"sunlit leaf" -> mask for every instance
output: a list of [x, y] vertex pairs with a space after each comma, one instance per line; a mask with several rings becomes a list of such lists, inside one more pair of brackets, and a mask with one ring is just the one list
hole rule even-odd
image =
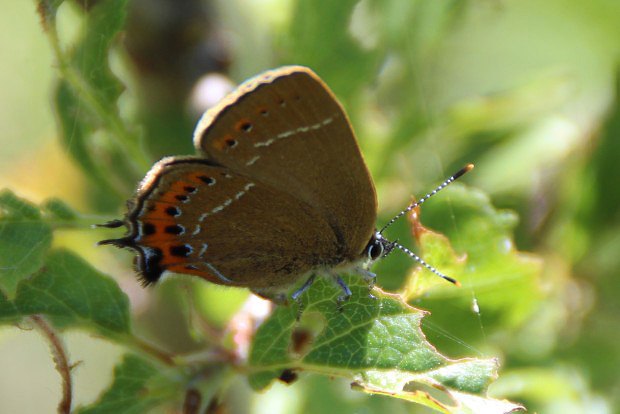
[[486, 195], [477, 190], [456, 184], [444, 192], [443, 196], [433, 201], [433, 208], [426, 208], [421, 214], [422, 222], [446, 232], [449, 237], [430, 231], [423, 231], [417, 237], [425, 259], [439, 269], [460, 281], [462, 288], [455, 288], [430, 275], [424, 268], [413, 271], [405, 287], [406, 295], [411, 303], [432, 311], [429, 319], [436, 326], [451, 327], [450, 335], [460, 338], [473, 338], [480, 333], [480, 320], [472, 308], [476, 306], [480, 309], [484, 328], [489, 332], [496, 326], [517, 327], [533, 316], [545, 295], [540, 284], [542, 265], [540, 258], [517, 250], [513, 240], [513, 230], [517, 223], [517, 217], [513, 212], [495, 209]]
[[[455, 404], [438, 403], [428, 392], [418, 391], [415, 401], [434, 408], [439, 404], [445, 412], [457, 412], [463, 401], [454, 391], [484, 399], [481, 395], [496, 375], [496, 361], [488, 359], [470, 359], [452, 360], [439, 353], [425, 338], [420, 328], [420, 322], [426, 312], [409, 307], [396, 295], [391, 295], [374, 288], [373, 292], [374, 298], [369, 296], [368, 287], [356, 275], [344, 278], [354, 294], [340, 311], [337, 305], [337, 296], [342, 293], [326, 279], [318, 280], [308, 292], [302, 296], [304, 311], [301, 321], [297, 321], [297, 306], [279, 307], [269, 319], [261, 326], [255, 337], [250, 357], [250, 384], [257, 389], [264, 388], [287, 371], [317, 373], [333, 377], [345, 377], [369, 393], [386, 393], [403, 398], [410, 396], [409, 388], [415, 384], [429, 386], [439, 389]], [[308, 329], [315, 334], [303, 351], [304, 345], [296, 343], [295, 330]]]

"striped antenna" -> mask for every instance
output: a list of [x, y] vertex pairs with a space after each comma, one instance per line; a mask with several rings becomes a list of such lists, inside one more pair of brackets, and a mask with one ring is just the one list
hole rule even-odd
[[[379, 232], [381, 234], [396, 221], [410, 211], [419, 206], [429, 199], [432, 196], [436, 194], [458, 178], [474, 168], [474, 164], [468, 164], [446, 180], [431, 192], [427, 194], [418, 201], [410, 205], [405, 209], [399, 213], [386, 224]], [[424, 262], [418, 257], [414, 255], [416, 260], [428, 268], [432, 271], [445, 279], [452, 281], [451, 279], [441, 274]], [[396, 246], [400, 249], [411, 255], [412, 253], [402, 246]]]
[[460, 283], [456, 280], [440, 272], [417, 255], [407, 248], [396, 242], [391, 242], [393, 246], [399, 249], [404, 252], [414, 260], [419, 263], [423, 266], [428, 270], [438, 276], [452, 283], [457, 286], [460, 286]]

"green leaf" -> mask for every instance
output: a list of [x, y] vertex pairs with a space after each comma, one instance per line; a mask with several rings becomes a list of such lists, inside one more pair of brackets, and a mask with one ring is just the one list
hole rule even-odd
[[100, 273], [83, 260], [66, 250], [55, 250], [49, 254], [42, 269], [33, 277], [23, 281], [19, 284], [14, 304], [21, 315], [41, 314], [50, 318], [56, 327], [62, 328], [73, 327], [80, 327], [93, 330], [105, 336], [129, 333], [130, 325], [128, 298], [120, 289], [114, 280]]
[[114, 381], [97, 402], [77, 410], [78, 414], [141, 414], [171, 399], [171, 394], [177, 390], [176, 384], [171, 384], [169, 379], [162, 376], [159, 369], [145, 360], [133, 355], [126, 355], [121, 363], [114, 369]]
[[[426, 312], [411, 307], [404, 303], [399, 296], [388, 294], [376, 289], [372, 293], [376, 298], [369, 297], [367, 285], [357, 276], [344, 277], [353, 294], [340, 312], [337, 306], [337, 297], [342, 293], [326, 279], [319, 279], [302, 297], [304, 311], [301, 321], [297, 322], [297, 306], [278, 307], [272, 315], [259, 329], [253, 341], [249, 364], [251, 372], [249, 379], [253, 389], [263, 389], [286, 370], [314, 372], [332, 377], [345, 377], [366, 392], [388, 394], [412, 400], [433, 408], [441, 407], [443, 412], [456, 412], [464, 406], [467, 398], [474, 396], [490, 403], [494, 401], [480, 396], [496, 375], [496, 361], [481, 359], [452, 360], [439, 353], [426, 339], [420, 328], [420, 322]], [[439, 389], [454, 402], [454, 406], [437, 402], [428, 392], [417, 391], [415, 399], [411, 398], [409, 388], [415, 384]], [[299, 351], [299, 345], [294, 341], [295, 331], [305, 330], [308, 322], [316, 333], [316, 337], [311, 340], [304, 351]]]
[[111, 336], [129, 333], [130, 327], [129, 306], [127, 297], [120, 289], [114, 280], [98, 272], [87, 263], [68, 251], [62, 250], [55, 250], [50, 252], [42, 263], [38, 263], [38, 270], [32, 277], [20, 281], [13, 299], [0, 292], [0, 323], [15, 323], [22, 317], [37, 314], [47, 316], [57, 328], [79, 327], [92, 330], [104, 336]]
[[126, 16], [127, 0], [107, 0], [97, 2], [85, 15], [83, 36], [78, 43], [71, 58], [72, 64], [76, 70], [80, 71], [81, 75], [93, 89], [94, 93], [98, 95], [100, 102], [105, 102], [111, 108], [116, 108], [116, 102], [123, 88], [121, 84], [111, 70], [109, 65], [108, 58], [111, 44], [123, 28]]
[[50, 226], [41, 220], [41, 214], [38, 207], [16, 196], [10, 190], [3, 190], [0, 194], [0, 290], [10, 297], [14, 297], [19, 281], [35, 272], [42, 266], [45, 255], [51, 246], [52, 234]]
[[77, 218], [77, 213], [68, 205], [60, 199], [56, 198], [52, 198], [45, 200], [41, 206], [41, 208], [53, 218], [56, 219], [68, 221], [69, 220], [73, 220]]
[[[129, 131], [120, 114], [117, 101], [124, 87], [111, 70], [108, 58], [113, 45], [124, 25], [127, 0], [105, 0], [97, 2], [83, 13], [83, 29], [75, 45], [62, 48], [53, 26], [49, 36], [57, 56], [62, 78], [58, 83], [54, 96], [55, 105], [60, 131], [59, 136], [65, 148], [87, 176], [95, 182], [95, 188], [100, 194], [104, 194], [97, 203], [100, 209], [110, 209], [118, 203], [118, 197], [131, 190], [126, 186], [135, 179], [126, 180], [133, 176], [138, 168], [130, 157], [138, 158], [143, 156], [139, 148], [137, 135]], [[116, 167], [110, 169], [110, 164]]]
[[38, 207], [26, 200], [18, 197], [11, 191], [7, 189], [5, 189], [0, 192], [0, 210], [3, 214], [3, 217], [15, 217], [31, 219], [36, 219], [40, 218], [40, 213]]
[[[496, 327], [518, 327], [535, 314], [545, 295], [540, 284], [542, 260], [534, 255], [518, 251], [515, 247], [512, 232], [517, 223], [517, 216], [510, 211], [495, 209], [486, 194], [474, 189], [455, 184], [444, 191], [443, 196], [434, 201], [433, 208], [424, 209], [421, 216], [424, 223], [445, 232], [448, 237], [431, 231], [423, 231], [418, 238], [424, 259], [443, 272], [459, 280], [463, 287], [459, 290], [430, 275], [425, 269], [413, 270], [405, 288], [405, 297], [431, 312], [430, 321], [439, 326], [451, 326], [451, 335], [466, 340], [480, 333], [480, 320], [472, 315], [472, 294], [481, 310], [485, 331], [490, 332]], [[454, 346], [454, 340], [444, 345]], [[455, 218], [447, 221], [446, 216]], [[453, 311], [446, 312], [447, 307]]]
[[104, 170], [96, 159], [90, 140], [95, 130], [94, 121], [85, 108], [83, 103], [66, 80], [61, 80], [57, 86], [54, 97], [59, 130], [59, 138], [71, 157], [88, 177], [93, 180], [97, 188], [110, 195], [116, 195], [117, 193], [111, 184]]

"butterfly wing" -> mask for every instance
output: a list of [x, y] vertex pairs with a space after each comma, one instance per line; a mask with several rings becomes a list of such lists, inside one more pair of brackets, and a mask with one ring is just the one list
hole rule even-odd
[[273, 188], [289, 194], [314, 209], [329, 225], [344, 250], [348, 260], [358, 259], [374, 230], [377, 206], [375, 189], [361, 154], [346, 114], [328, 87], [308, 68], [292, 66], [268, 72], [245, 83], [219, 105], [206, 113], [196, 129], [194, 140], [196, 147], [210, 159], [240, 174], [257, 179]]
[[260, 291], [287, 286], [312, 269], [322, 266], [335, 265], [329, 260], [342, 260], [333, 253], [338, 251], [338, 242], [329, 225], [312, 207], [281, 191], [252, 178], [246, 177], [204, 159], [171, 157], [161, 161], [153, 167], [139, 188], [135, 204], [130, 209], [127, 222], [131, 225], [129, 235], [121, 239], [102, 242], [132, 248], [138, 252], [137, 263], [138, 270], [147, 283], [156, 281], [164, 271], [197, 275], [214, 283], [237, 286], [248, 286]]

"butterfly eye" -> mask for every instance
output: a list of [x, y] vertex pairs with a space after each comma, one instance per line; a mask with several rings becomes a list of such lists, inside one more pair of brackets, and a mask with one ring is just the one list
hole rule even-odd
[[383, 255], [384, 251], [384, 249], [383, 245], [379, 240], [375, 240], [373, 243], [369, 244], [368, 248], [367, 249], [368, 258], [373, 261], [379, 258]]

